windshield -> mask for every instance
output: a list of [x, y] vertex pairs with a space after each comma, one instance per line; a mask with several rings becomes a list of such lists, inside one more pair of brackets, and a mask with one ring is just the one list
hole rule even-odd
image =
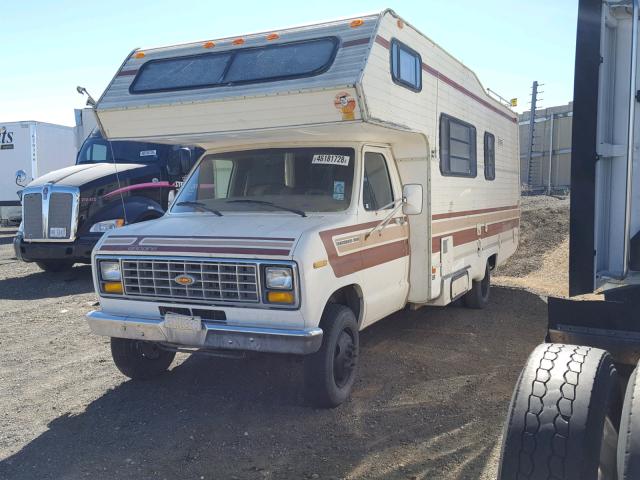
[[106, 162], [110, 163], [114, 163], [113, 157], [115, 157], [115, 163], [149, 163], [164, 159], [171, 150], [171, 146], [150, 143], [146, 143], [127, 141], [114, 141], [109, 143], [99, 135], [92, 135], [84, 142], [78, 156], [77, 164], [98, 163]]
[[304, 212], [336, 212], [345, 210], [350, 205], [354, 172], [354, 149], [316, 147], [312, 148], [266, 149], [208, 155], [203, 159], [182, 189], [172, 208], [172, 212], [185, 212], [202, 211], [195, 203], [210, 210], [221, 211], [289, 211], [293, 214]]

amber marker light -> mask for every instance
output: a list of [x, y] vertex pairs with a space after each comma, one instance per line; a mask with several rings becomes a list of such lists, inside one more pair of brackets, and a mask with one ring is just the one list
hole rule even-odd
[[234, 40], [233, 40], [232, 44], [235, 45], [243, 45], [245, 42], [246, 41], [242, 38], [238, 38]]
[[145, 53], [143, 52], [138, 52], [133, 56], [137, 59], [141, 59], [145, 57]]
[[211, 41], [208, 41], [203, 44], [203, 48], [208, 49], [215, 47], [215, 43]]
[[398, 19], [397, 22], [397, 27], [400, 29], [404, 28], [404, 22], [400, 19]]
[[291, 292], [276, 292], [272, 291], [267, 293], [267, 300], [271, 303], [290, 304], [294, 303], [294, 294]]
[[355, 19], [350, 22], [350, 27], [352, 28], [356, 28], [362, 26], [364, 23], [363, 19]]
[[123, 292], [123, 288], [121, 282], [104, 282], [103, 285], [103, 290], [105, 293], [116, 294], [122, 294]]
[[281, 37], [276, 33], [271, 33], [266, 36], [266, 40], [271, 41], [279, 39]]

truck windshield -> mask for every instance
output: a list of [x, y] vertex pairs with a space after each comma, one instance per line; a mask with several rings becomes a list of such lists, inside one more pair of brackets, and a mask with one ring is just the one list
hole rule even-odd
[[350, 205], [354, 171], [354, 148], [315, 148], [265, 149], [209, 155], [202, 160], [180, 192], [172, 209], [174, 213], [198, 211], [192, 202], [197, 202], [211, 210], [244, 212], [251, 211], [289, 211], [293, 213], [310, 212], [335, 212], [344, 210]]
[[126, 141], [114, 141], [110, 144], [99, 135], [92, 135], [86, 140], [82, 146], [78, 156], [77, 164], [98, 163], [114, 163], [115, 156], [115, 163], [149, 163], [164, 159], [171, 149], [170, 146], [157, 144]]

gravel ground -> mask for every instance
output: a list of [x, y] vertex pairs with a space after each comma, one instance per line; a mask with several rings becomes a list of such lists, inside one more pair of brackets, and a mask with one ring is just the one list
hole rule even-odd
[[[143, 384], [126, 380], [112, 364], [107, 340], [90, 334], [83, 316], [95, 304], [89, 266], [77, 266], [70, 272], [56, 275], [40, 272], [36, 266], [15, 261], [10, 243], [13, 230], [0, 231], [0, 479], [217, 479], [362, 479], [495, 479], [502, 424], [517, 376], [530, 350], [544, 338], [546, 305], [542, 297], [528, 291], [503, 287], [493, 288], [490, 308], [477, 312], [455, 306], [399, 312], [362, 332], [359, 376], [351, 400], [335, 410], [318, 410], [302, 405], [301, 364], [293, 358], [262, 355], [240, 360], [180, 355], [168, 375]], [[536, 267], [519, 256], [501, 271], [532, 276]], [[523, 221], [523, 240], [535, 222], [535, 218]]]

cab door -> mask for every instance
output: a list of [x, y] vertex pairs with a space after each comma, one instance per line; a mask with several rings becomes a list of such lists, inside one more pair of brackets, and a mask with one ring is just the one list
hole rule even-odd
[[362, 156], [362, 173], [359, 212], [359, 222], [363, 227], [361, 254], [362, 269], [361, 278], [365, 307], [365, 315], [363, 327], [402, 308], [406, 301], [408, 289], [409, 241], [409, 226], [401, 207], [402, 185], [390, 149], [369, 146], [364, 146]]

